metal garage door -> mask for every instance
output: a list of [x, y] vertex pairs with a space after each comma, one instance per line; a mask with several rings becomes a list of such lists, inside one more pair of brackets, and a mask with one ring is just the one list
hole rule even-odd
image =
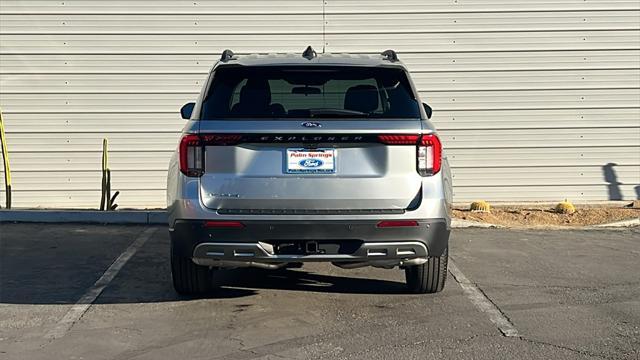
[[14, 207], [98, 207], [100, 196], [101, 138], [110, 139], [113, 189], [120, 190], [119, 207], [151, 208], [164, 206], [165, 169], [183, 123], [176, 112], [182, 103], [194, 99], [209, 68], [224, 48], [232, 48], [236, 53], [301, 51], [308, 45], [330, 52], [375, 52], [394, 47], [409, 66], [424, 99], [435, 107], [434, 120], [443, 136], [453, 169], [456, 202], [480, 198], [498, 201], [526, 201], [570, 199], [580, 201], [637, 198], [640, 188], [640, 3], [636, 0], [556, 0], [453, 0], [349, 1], [345, 0], [215, 1], [1, 1], [0, 10], [0, 101], [4, 113], [13, 171]]

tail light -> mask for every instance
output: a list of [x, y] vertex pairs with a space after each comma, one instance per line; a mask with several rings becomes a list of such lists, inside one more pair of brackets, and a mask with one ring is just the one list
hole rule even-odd
[[379, 141], [385, 144], [390, 145], [411, 145], [416, 144], [419, 138], [419, 135], [378, 135]]
[[203, 175], [203, 156], [204, 151], [200, 137], [198, 135], [188, 134], [182, 137], [179, 148], [180, 171], [187, 176], [192, 177], [197, 177]]
[[243, 135], [233, 134], [202, 134], [200, 135], [188, 134], [183, 136], [180, 142], [179, 152], [180, 166], [180, 171], [187, 176], [192, 177], [200, 177], [204, 172], [204, 155], [206, 146], [225, 146], [238, 144], [243, 139]]
[[236, 145], [242, 140], [243, 136], [238, 134], [204, 134], [200, 136], [204, 146], [221, 146]]
[[382, 143], [389, 145], [417, 145], [417, 171], [422, 176], [431, 176], [437, 174], [441, 168], [442, 145], [439, 139], [435, 134], [417, 135], [396, 135], [387, 134], [383, 135], [378, 135], [378, 140]]
[[438, 137], [434, 134], [428, 134], [422, 136], [418, 145], [417, 155], [418, 171], [421, 176], [429, 176], [437, 174], [441, 170], [442, 154], [441, 156], [442, 148], [441, 143]]

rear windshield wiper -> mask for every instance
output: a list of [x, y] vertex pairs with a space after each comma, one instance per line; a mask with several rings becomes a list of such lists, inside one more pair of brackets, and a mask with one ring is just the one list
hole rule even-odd
[[310, 109], [310, 116], [313, 118], [338, 118], [345, 117], [343, 118], [350, 117], [348, 118], [357, 117], [368, 117], [370, 114], [358, 111], [342, 109]]

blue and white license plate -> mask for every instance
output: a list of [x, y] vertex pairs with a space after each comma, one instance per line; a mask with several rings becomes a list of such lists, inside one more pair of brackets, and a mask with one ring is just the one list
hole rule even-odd
[[321, 173], [325, 174], [330, 173], [335, 173], [336, 155], [335, 149], [307, 149], [298, 148], [294, 149], [287, 149], [287, 160], [286, 169], [287, 173]]

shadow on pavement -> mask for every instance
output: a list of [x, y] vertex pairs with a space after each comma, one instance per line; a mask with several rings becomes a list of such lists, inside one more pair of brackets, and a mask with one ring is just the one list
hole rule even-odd
[[246, 269], [220, 270], [213, 279], [221, 290], [232, 288], [269, 289], [331, 293], [362, 294], [403, 294], [407, 291], [404, 283], [386, 280], [357, 278], [320, 274], [301, 270], [265, 270], [248, 268]]
[[[2, 235], [0, 239], [0, 304], [75, 304], [114, 261], [145, 228], [134, 226], [23, 224], [3, 224]], [[213, 281], [220, 287], [203, 298], [218, 299], [248, 297], [266, 289], [334, 293], [369, 294], [401, 294], [406, 292], [404, 283], [385, 280], [355, 278], [320, 274], [298, 270], [233, 269], [216, 271]], [[146, 303], [189, 300], [193, 298], [178, 295], [172, 287], [169, 263], [169, 238], [164, 228], [159, 228], [141, 249], [134, 255], [97, 299], [97, 304], [120, 303]]]

